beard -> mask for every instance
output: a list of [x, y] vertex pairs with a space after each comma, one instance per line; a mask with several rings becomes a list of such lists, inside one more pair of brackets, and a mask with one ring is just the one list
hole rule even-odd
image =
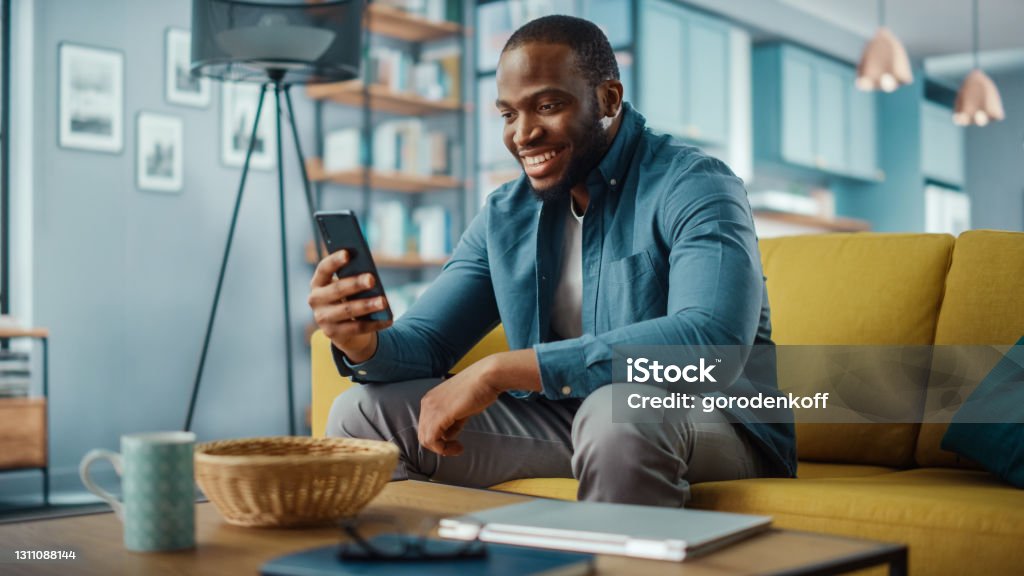
[[609, 144], [607, 131], [601, 126], [601, 116], [598, 107], [594, 106], [589, 118], [584, 121], [584, 126], [579, 136], [573, 143], [574, 154], [564, 175], [559, 181], [548, 187], [541, 189], [535, 187], [527, 180], [533, 193], [537, 199], [544, 203], [557, 201], [570, 195], [572, 188], [585, 180], [594, 167], [600, 162], [607, 150]]

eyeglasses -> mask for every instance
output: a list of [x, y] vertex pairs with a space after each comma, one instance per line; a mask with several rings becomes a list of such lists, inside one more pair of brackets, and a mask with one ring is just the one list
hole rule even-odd
[[[341, 544], [337, 558], [346, 561], [440, 561], [462, 559], [477, 559], [486, 557], [487, 549], [480, 540], [464, 541], [441, 540], [429, 537], [439, 522], [438, 518], [426, 517], [410, 522], [402, 522], [395, 516], [381, 514], [363, 515], [342, 520], [339, 526], [349, 541]], [[365, 537], [370, 533], [378, 534], [370, 538]]]

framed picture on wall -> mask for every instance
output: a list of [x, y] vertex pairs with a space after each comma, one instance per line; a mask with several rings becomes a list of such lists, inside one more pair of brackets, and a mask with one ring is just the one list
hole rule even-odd
[[[262, 87], [257, 84], [223, 82], [222, 86], [221, 103], [221, 140], [222, 160], [225, 165], [232, 167], [239, 167], [243, 166], [253, 128], [259, 98]], [[272, 93], [268, 92], [264, 100], [263, 108], [256, 135], [250, 168], [271, 170], [276, 164], [276, 146], [275, 135], [277, 115]]]
[[119, 153], [123, 147], [124, 56], [118, 51], [65, 43], [59, 45], [59, 135], [58, 142], [61, 147], [113, 153]]
[[165, 97], [168, 103], [204, 108], [208, 106], [210, 101], [210, 80], [206, 78], [193, 76], [190, 71], [191, 63], [191, 32], [187, 30], [174, 28], [168, 28], [165, 35]]
[[137, 116], [136, 125], [136, 173], [137, 187], [142, 190], [172, 193], [180, 192], [183, 187], [183, 123], [180, 117], [141, 111]]

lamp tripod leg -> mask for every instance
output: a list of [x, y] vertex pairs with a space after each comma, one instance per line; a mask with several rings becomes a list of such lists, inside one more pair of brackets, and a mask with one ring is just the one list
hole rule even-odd
[[209, 317], [199, 362], [189, 404], [184, 430], [190, 432], [202, 377], [222, 288], [229, 256], [232, 244], [252, 155], [254, 150], [267, 84], [263, 84], [261, 90], [245, 159], [224, 251], [211, 310]]
[[[279, 114], [276, 124], [276, 132], [278, 175], [279, 201], [280, 234], [282, 263], [283, 300], [284, 320], [284, 334], [286, 351], [287, 385], [287, 396], [289, 431], [290, 435], [295, 436], [296, 432], [293, 373], [293, 361], [291, 331], [290, 310], [289, 305], [290, 301], [288, 279], [288, 252], [287, 247], [283, 160], [281, 119]], [[281, 111], [281, 96], [282, 86], [280, 82], [274, 82], [274, 89], [276, 110]]]
[[317, 209], [313, 197], [312, 190], [298, 133], [289, 89], [290, 85], [284, 86], [284, 93], [289, 121], [303, 181], [304, 189], [315, 246], [318, 261], [324, 257], [322, 250], [322, 244], [318, 240], [319, 236], [318, 227], [315, 221], [314, 215]]

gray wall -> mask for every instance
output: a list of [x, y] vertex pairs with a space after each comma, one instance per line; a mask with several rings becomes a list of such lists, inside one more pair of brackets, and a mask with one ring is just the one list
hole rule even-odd
[[972, 127], [967, 129], [966, 142], [966, 189], [972, 200], [972, 227], [1022, 231], [1024, 227], [1024, 72], [1011, 75], [992, 77], [999, 89], [1006, 112], [1006, 120], [982, 128]]
[[[51, 329], [51, 462], [57, 474], [56, 486], [76, 486], [74, 467], [90, 447], [116, 448], [121, 433], [179, 428], [184, 421], [241, 169], [222, 166], [219, 151], [220, 87], [214, 83], [211, 105], [205, 109], [181, 107], [164, 102], [164, 34], [167, 26], [190, 28], [191, 1], [71, 0], [36, 0], [34, 63], [35, 116], [33, 278], [35, 324]], [[194, 425], [200, 439], [287, 434], [281, 273], [276, 172], [254, 171], [250, 174], [208, 359]], [[62, 41], [121, 50], [125, 63], [124, 150], [117, 155], [58, 148], [58, 46]], [[298, 422], [309, 402], [309, 353], [301, 335], [311, 316], [305, 302], [312, 270], [302, 257], [304, 243], [312, 237], [295, 154], [289, 138], [284, 147], [292, 321], [288, 334], [294, 345]], [[183, 118], [185, 185], [180, 196], [138, 191], [135, 186], [135, 120], [140, 109], [170, 114]], [[298, 126], [306, 153], [314, 151], [312, 105], [295, 89]], [[28, 483], [27, 476], [19, 480], [0, 475], [0, 496]]]

